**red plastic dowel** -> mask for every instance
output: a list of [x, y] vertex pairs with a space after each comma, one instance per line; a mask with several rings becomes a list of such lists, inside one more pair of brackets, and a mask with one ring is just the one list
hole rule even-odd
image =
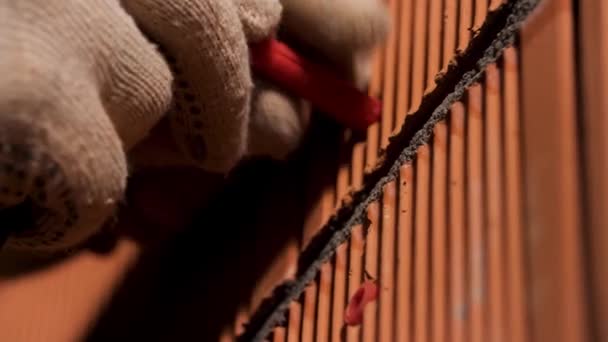
[[362, 324], [364, 308], [368, 303], [376, 300], [378, 296], [378, 285], [373, 281], [367, 281], [362, 283], [358, 290], [354, 293], [349, 302], [346, 309], [344, 317], [345, 324], [351, 326]]
[[260, 43], [252, 44], [250, 48], [252, 68], [257, 73], [290, 92], [307, 100], [315, 107], [334, 118], [338, 123], [355, 130], [364, 130], [370, 125], [380, 119], [381, 113], [381, 102], [360, 91], [348, 82], [335, 76], [331, 70], [321, 65], [312, 63], [296, 53], [286, 45], [274, 39], [270, 39]]

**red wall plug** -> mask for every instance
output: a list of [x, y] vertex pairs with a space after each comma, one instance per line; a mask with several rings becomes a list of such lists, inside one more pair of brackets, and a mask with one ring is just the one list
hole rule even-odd
[[376, 300], [378, 296], [379, 292], [378, 286], [375, 281], [370, 281], [368, 280], [361, 284], [358, 290], [354, 293], [349, 302], [345, 311], [344, 320], [345, 325], [350, 326], [355, 326], [361, 324], [363, 320], [363, 315], [365, 307], [367, 304]]
[[250, 48], [252, 68], [254, 72], [274, 83], [291, 93], [309, 101], [315, 107], [330, 116], [339, 123], [354, 130], [364, 130], [370, 125], [380, 119], [381, 113], [381, 102], [360, 91], [348, 82], [339, 78], [329, 69], [321, 65], [312, 63], [296, 53], [286, 45], [274, 39], [270, 39], [260, 43], [252, 44]]

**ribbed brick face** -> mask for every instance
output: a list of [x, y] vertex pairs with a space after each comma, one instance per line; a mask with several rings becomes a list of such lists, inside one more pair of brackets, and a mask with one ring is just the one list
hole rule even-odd
[[[174, 337], [226, 341], [256, 337], [279, 342], [313, 341], [522, 342], [608, 340], [608, 268], [604, 265], [608, 257], [608, 181], [607, 94], [608, 90], [608, 5], [598, 0], [543, 0], [526, 18], [512, 45], [508, 45], [496, 59], [484, 60], [479, 78], [464, 87], [464, 93], [448, 104], [446, 115], [432, 116], [448, 96], [456, 92], [458, 80], [481, 59], [483, 51], [499, 33], [500, 25], [483, 25], [503, 19], [533, 0], [388, 0], [394, 26], [386, 44], [377, 50], [369, 92], [384, 101], [382, 121], [370, 127], [361, 141], [347, 135], [335, 152], [316, 155], [305, 185], [293, 191], [302, 198], [282, 197], [264, 212], [248, 216], [274, 216], [274, 224], [250, 234], [224, 255], [229, 276], [208, 279], [203, 267], [178, 272], [172, 262], [193, 266], [200, 263], [195, 252], [162, 255], [166, 267], [147, 266], [134, 286], [130, 278], [146, 255], [140, 246], [125, 238], [109, 255], [85, 253], [59, 265], [16, 279], [8, 277], [0, 279], [0, 341], [70, 341], [87, 335], [92, 326], [98, 336], [124, 336], [118, 328], [130, 327], [129, 337]], [[366, 305], [361, 325], [344, 327], [345, 309], [363, 282], [372, 280], [379, 286], [379, 297]], [[430, 139], [407, 139], [399, 132], [424, 130], [423, 123], [432, 121]], [[305, 203], [308, 209], [303, 221], [284, 208]], [[206, 300], [198, 298], [198, 287], [215, 290]], [[415, 157], [398, 159], [400, 151], [415, 147]], [[263, 262], [251, 256], [270, 250], [273, 257]], [[229, 324], [208, 328], [218, 316]], [[109, 324], [96, 324], [98, 318], [118, 317]], [[295, 219], [295, 232], [282, 234]], [[283, 322], [275, 320], [286, 307]], [[387, 175], [370, 172], [376, 166]], [[461, 63], [447, 67], [463, 55]], [[187, 286], [175, 285], [180, 281], [193, 283]], [[157, 289], [176, 289], [170, 294]], [[424, 121], [411, 119], [419, 113]], [[119, 289], [122, 296], [110, 298]], [[364, 208], [359, 218], [356, 208]], [[371, 190], [378, 183], [381, 191]]]
[[[607, 120], [599, 118], [606, 106], [598, 89], [606, 86], [605, 67], [599, 63], [600, 49], [606, 47], [600, 18], [606, 18], [608, 7], [591, 2], [543, 1], [526, 20], [513, 45], [506, 48], [497, 60], [484, 66], [482, 78], [468, 87], [463, 97], [451, 105], [447, 117], [435, 124], [431, 140], [418, 148], [415, 159], [402, 165], [396, 178], [383, 185], [382, 195], [366, 207], [370, 227], [351, 226], [351, 235], [320, 268], [317, 276], [289, 306], [284, 324], [275, 327], [268, 340], [279, 341], [581, 341], [594, 335], [607, 336], [600, 317], [606, 317], [605, 271], [587, 262], [601, 259], [606, 241], [606, 219], [598, 204], [606, 197], [604, 157], [600, 151], [607, 144], [600, 133]], [[378, 163], [378, 150], [388, 147], [390, 136], [400, 130], [408, 115], [418, 110], [424, 95], [434, 91], [436, 74], [443, 73], [457, 52], [466, 50], [470, 41], [481, 29], [487, 14], [501, 6], [501, 1], [388, 0], [393, 14], [393, 34], [378, 52], [370, 92], [384, 100], [383, 121], [367, 130], [367, 140], [341, 152], [350, 156], [350, 162], [339, 167], [334, 185], [321, 197], [309, 236], [328, 219], [350, 188], [361, 188], [364, 170]], [[375, 278], [381, 288], [377, 302], [366, 305], [363, 323], [358, 327], [344, 326], [344, 313], [349, 300], [368, 274]], [[596, 198], [587, 198], [589, 188]], [[581, 58], [589, 64], [576, 65]], [[600, 300], [589, 305], [591, 297]]]

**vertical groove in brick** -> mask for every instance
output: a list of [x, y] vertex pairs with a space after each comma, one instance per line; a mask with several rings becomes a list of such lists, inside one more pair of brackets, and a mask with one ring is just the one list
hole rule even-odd
[[430, 190], [430, 152], [428, 146], [424, 145], [418, 149], [416, 161], [416, 185], [414, 247], [414, 337], [414, 342], [424, 342], [428, 341], [429, 333], [429, 296], [429, 230], [430, 198], [429, 194]]
[[425, 77], [428, 41], [427, 28], [427, 21], [428, 15], [427, 11], [428, 5], [428, 0], [414, 0], [414, 15], [413, 19], [414, 24], [412, 53], [413, 55], [411, 91], [410, 102], [410, 106], [409, 110], [413, 111], [419, 107], [425, 87], [426, 78]]
[[317, 311], [315, 333], [315, 337], [314, 341], [329, 341], [330, 325], [330, 311], [332, 280], [332, 274], [333, 266], [331, 262], [326, 262], [321, 267], [319, 275], [317, 301]]
[[483, 188], [483, 146], [482, 107], [483, 103], [481, 85], [475, 84], [468, 91], [467, 126], [467, 215], [468, 237], [468, 260], [470, 281], [469, 285], [471, 334], [470, 338], [472, 342], [480, 342], [485, 341], [484, 331], [485, 323], [485, 277], [484, 270], [485, 264], [483, 222], [484, 209]]
[[449, 264], [450, 270], [450, 308], [448, 312], [449, 316], [451, 342], [462, 342], [467, 341], [467, 326], [469, 314], [468, 298], [466, 290], [467, 280], [465, 216], [465, 109], [461, 101], [452, 106], [450, 114], [449, 159], [449, 230], [450, 260]]
[[453, 57], [456, 49], [458, 26], [458, 8], [459, 0], [444, 0], [442, 17], [443, 19], [443, 31], [442, 29], [443, 36], [442, 59], [441, 70], [445, 70], [447, 68], [448, 64]]
[[458, 30], [457, 51], [464, 51], [469, 42], [471, 35], [471, 30], [473, 23], [473, 15], [472, 11], [473, 7], [473, 0], [460, 0], [460, 6], [458, 14]]
[[504, 220], [503, 213], [503, 195], [502, 182], [504, 178], [502, 160], [502, 145], [501, 118], [503, 114], [501, 110], [501, 77], [496, 64], [491, 64], [486, 68], [484, 89], [485, 93], [485, 154], [486, 184], [485, 188], [487, 208], [485, 225], [487, 230], [487, 238], [488, 300], [487, 340], [498, 342], [511, 340], [508, 330], [504, 328], [505, 316], [505, 262], [504, 258], [505, 234], [503, 224]]
[[273, 333], [273, 337], [272, 342], [285, 342], [286, 340], [286, 329], [283, 327], [278, 327], [274, 329]]
[[302, 308], [302, 312], [301, 319], [302, 317], [301, 328], [301, 341], [313, 341], [314, 325], [316, 303], [317, 285], [315, 281], [308, 286], [303, 295], [304, 297]]
[[[341, 338], [340, 335], [343, 324], [343, 314], [346, 303], [345, 301], [347, 284], [346, 279], [348, 271], [347, 268], [347, 254], [349, 247], [349, 241], [336, 248], [336, 253], [334, 259], [334, 272], [331, 311], [332, 315], [331, 332], [331, 341], [339, 342]], [[338, 173], [336, 191], [336, 206], [339, 207], [342, 199], [346, 196], [349, 184], [349, 175], [350, 169], [349, 165], [341, 165]]]
[[473, 19], [474, 20], [472, 30], [473, 32], [477, 32], [483, 23], [485, 19], [487, 13], [488, 7], [488, 0], [473, 0], [475, 4], [474, 10]]
[[444, 24], [442, 9], [442, 0], [429, 0], [428, 27], [428, 52], [426, 58], [427, 69], [426, 76], [425, 93], [433, 89], [435, 84], [435, 78], [441, 67], [441, 55], [442, 41], [441, 37], [443, 22]]
[[432, 273], [431, 277], [432, 299], [431, 340], [437, 342], [442, 342], [446, 341], [448, 335], [446, 330], [447, 326], [446, 320], [447, 306], [448, 273], [447, 262], [447, 201], [447, 166], [448, 140], [447, 126], [445, 121], [439, 123], [435, 126], [432, 144], [432, 219], [431, 232], [432, 242], [431, 246]]
[[608, 340], [608, 276], [608, 264], [604, 261], [608, 260], [608, 229], [608, 212], [605, 208], [608, 201], [608, 158], [606, 154], [608, 147], [608, 122], [606, 114], [608, 110], [608, 102], [606, 96], [608, 92], [608, 69], [606, 65], [608, 46], [608, 5], [605, 1], [589, 0], [582, 0], [577, 2], [579, 7], [579, 42], [580, 53], [579, 68], [582, 75], [582, 90], [584, 95], [581, 99], [583, 120], [584, 124], [583, 129], [585, 133], [582, 139], [584, 143], [586, 173], [584, 179], [586, 186], [588, 208], [585, 214], [587, 218], [587, 239], [589, 248], [592, 294], [591, 296], [594, 336], [599, 342]]
[[382, 218], [380, 264], [380, 269], [379, 284], [380, 288], [379, 301], [379, 341], [393, 341], [394, 301], [394, 296], [395, 292], [394, 285], [395, 236], [396, 224], [396, 180], [386, 184], [382, 199]]
[[518, 54], [516, 48], [507, 48], [504, 53], [503, 62], [503, 78], [504, 86], [503, 113], [505, 160], [505, 227], [507, 227], [507, 269], [508, 275], [506, 284], [508, 289], [507, 295], [508, 315], [507, 320], [512, 342], [526, 342], [528, 338], [528, 321], [526, 303], [525, 287], [524, 242], [522, 220], [522, 199], [521, 152], [520, 112], [519, 103], [519, 77]]
[[400, 0], [401, 6], [399, 28], [399, 45], [397, 71], [398, 75], [397, 84], [397, 98], [395, 126], [398, 131], [403, 124], [406, 116], [410, 107], [411, 80], [413, 52], [413, 30], [413, 4], [416, 0]]
[[[365, 241], [364, 271], [368, 272], [372, 277], [377, 278], [378, 276], [378, 258], [379, 230], [380, 209], [379, 211], [379, 202], [377, 201], [371, 203], [368, 209], [368, 217], [371, 222]], [[363, 339], [364, 342], [368, 342], [377, 341], [378, 306], [376, 301], [370, 303], [365, 307], [362, 327]]]
[[391, 15], [391, 22], [392, 26], [388, 37], [384, 57], [384, 64], [383, 91], [382, 89], [383, 102], [381, 124], [381, 139], [380, 148], [384, 149], [388, 145], [390, 136], [393, 130], [395, 117], [394, 113], [395, 99], [396, 74], [398, 70], [397, 64], [398, 42], [398, 31], [400, 19], [398, 16], [400, 7], [399, 5], [400, 1], [396, 0], [389, 0], [388, 5]]
[[301, 315], [302, 307], [300, 301], [295, 301], [290, 303], [287, 323], [288, 324], [287, 329], [287, 342], [295, 342], [300, 341], [301, 331], [301, 319], [302, 319]]
[[[351, 298], [360, 285], [362, 277], [364, 246], [363, 226], [358, 225], [352, 229], [349, 245], [348, 280], [348, 298]], [[363, 147], [362, 144], [355, 147], [352, 160], [352, 166], [351, 170], [352, 174], [352, 181], [353, 187], [361, 186], [362, 182], [364, 165], [363, 156]], [[360, 327], [352, 327], [346, 330], [347, 336], [347, 341], [358, 341], [360, 336]]]
[[411, 341], [413, 328], [412, 296], [413, 280], [412, 274], [413, 236], [414, 222], [413, 224], [414, 202], [414, 168], [410, 165], [403, 165], [400, 170], [398, 226], [397, 237], [397, 264], [396, 270], [397, 278], [396, 301], [396, 333], [395, 340], [400, 341]]

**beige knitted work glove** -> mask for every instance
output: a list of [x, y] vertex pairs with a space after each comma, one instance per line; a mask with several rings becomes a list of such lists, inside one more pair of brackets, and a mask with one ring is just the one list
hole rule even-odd
[[[0, 205], [5, 208], [0, 213], [0, 229], [22, 230], [7, 241], [7, 246], [45, 251], [61, 250], [86, 240], [112, 215], [124, 192], [128, 171], [125, 152], [142, 140], [173, 104], [174, 110], [169, 116], [175, 139], [187, 157], [198, 165], [212, 171], [226, 171], [233, 167], [246, 151], [248, 138], [247, 129], [252, 86], [247, 54], [247, 39], [259, 39], [270, 34], [280, 18], [281, 7], [276, 0], [188, 0], [176, 1], [154, 0], [71, 0], [57, 1], [18, 0], [0, 0], [0, 171]], [[167, 63], [154, 44], [162, 46]]]
[[[312, 58], [320, 57], [331, 62], [362, 89], [369, 81], [370, 51], [386, 38], [389, 25], [387, 7], [379, 0], [283, 0], [283, 18], [279, 31], [280, 38], [295, 46], [308, 45], [301, 52]], [[182, 226], [194, 216], [197, 209], [209, 200], [209, 194], [217, 183], [215, 176], [184, 168], [161, 168], [142, 172], [131, 185], [130, 206], [144, 222], [137, 224], [133, 228], [156, 226], [160, 230], [171, 231]], [[308, 125], [307, 110], [309, 104], [260, 79], [254, 79], [255, 87], [253, 92], [249, 130], [248, 155], [268, 156], [280, 159], [287, 157], [298, 145]], [[145, 143], [139, 145], [130, 156], [141, 165], [162, 165], [183, 163], [172, 144], [170, 131], [167, 125], [158, 125]], [[189, 189], [197, 194], [185, 196], [185, 189]], [[209, 190], [201, 193], [200, 188]]]
[[[143, 32], [152, 40], [160, 44], [175, 76], [175, 95], [172, 109], [168, 116], [172, 134], [182, 154], [174, 153], [169, 156], [160, 156], [143, 143], [133, 155], [137, 157], [140, 149], [154, 154], [144, 162], [162, 165], [172, 162], [164, 158], [187, 158], [177, 164], [190, 163], [210, 171], [225, 172], [231, 169], [247, 151], [250, 100], [253, 86], [249, 64], [247, 42], [265, 38], [278, 26], [281, 10], [278, 0], [234, 0], [230, 1], [202, 0], [179, 2], [160, 0], [123, 0], [124, 6], [135, 18]], [[140, 165], [141, 158], [135, 158], [134, 162]]]
[[[367, 85], [371, 69], [371, 51], [386, 38], [389, 26], [388, 10], [382, 0], [280, 0], [283, 8], [280, 28], [281, 38], [311, 48], [334, 66], [361, 89]], [[247, 155], [271, 157], [277, 159], [285, 159], [297, 148], [308, 126], [309, 104], [265, 81], [254, 77], [255, 84], [251, 105]], [[174, 143], [170, 129], [161, 124], [157, 126], [149, 138], [134, 149], [131, 154], [131, 159], [135, 165], [142, 167], [176, 165], [192, 165], [192, 161], [183, 158]], [[273, 0], [260, 1], [255, 11], [243, 9], [248, 2], [244, 0], [240, 0], [241, 13], [259, 13], [241, 16], [243, 23], [251, 23], [244, 27], [254, 27], [258, 33], [248, 33], [249, 41], [255, 41], [268, 37], [270, 31], [258, 28], [269, 26], [261, 24], [269, 22], [269, 18], [276, 18], [270, 4]], [[184, 108], [178, 101], [176, 108], [178, 112]], [[174, 121], [180, 122], [181, 118], [177, 114]], [[202, 145], [193, 144], [196, 148]]]

